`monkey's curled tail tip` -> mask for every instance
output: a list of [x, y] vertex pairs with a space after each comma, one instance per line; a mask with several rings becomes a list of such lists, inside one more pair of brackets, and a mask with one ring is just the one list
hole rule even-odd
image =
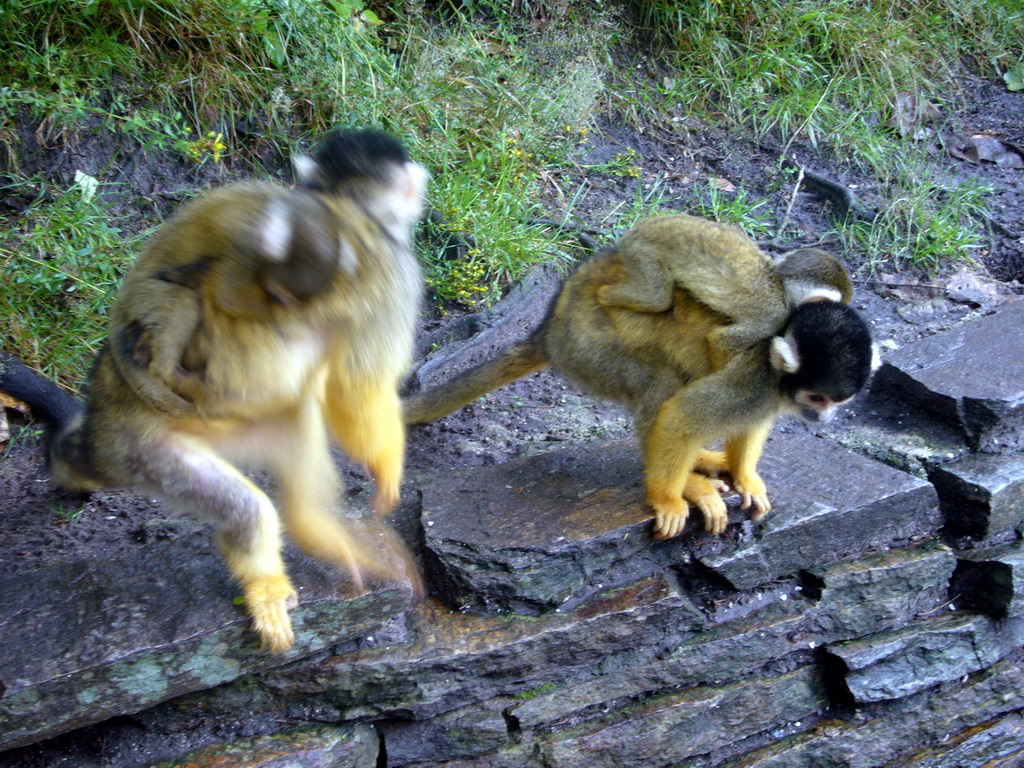
[[10, 353], [0, 352], [0, 391], [28, 405], [34, 414], [48, 424], [52, 431], [58, 431], [71, 422], [82, 409], [81, 404], [71, 395], [56, 384], [25, 365]]

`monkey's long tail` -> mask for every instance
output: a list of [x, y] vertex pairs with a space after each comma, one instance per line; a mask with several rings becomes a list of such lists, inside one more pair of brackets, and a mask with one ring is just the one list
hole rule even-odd
[[8, 353], [0, 352], [0, 391], [5, 393], [27, 404], [36, 416], [46, 422], [52, 434], [64, 428], [82, 409], [82, 405], [72, 396], [56, 384], [23, 364], [20, 360]]
[[549, 364], [539, 344], [534, 339], [508, 348], [498, 357], [466, 371], [441, 386], [429, 391], [412, 395], [403, 400], [403, 418], [406, 424], [426, 423], [458, 409], [484, 394], [522, 377], [544, 368]]

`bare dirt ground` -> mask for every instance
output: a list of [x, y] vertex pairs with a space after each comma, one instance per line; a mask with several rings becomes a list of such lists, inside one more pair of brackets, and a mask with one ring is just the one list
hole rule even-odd
[[[992, 162], [970, 163], [948, 151], [965, 145], [970, 136], [985, 134], [1019, 147], [1024, 145], [1024, 94], [1008, 92], [1001, 82], [978, 81], [964, 90], [969, 100], [961, 110], [943, 115], [925, 142], [935, 170], [951, 181], [977, 176], [998, 189], [991, 201], [986, 244], [973, 266], [953, 265], [931, 276], [913, 268], [868, 271], [868, 255], [848, 264], [856, 279], [855, 305], [869, 318], [884, 351], [946, 328], [1022, 294], [1024, 282], [1024, 171]], [[683, 139], [606, 123], [593, 133], [579, 158], [579, 169], [551, 181], [546, 191], [553, 218], [559, 218], [560, 191], [586, 180], [591, 190], [575, 211], [577, 222], [599, 229], [609, 210], [636, 195], [636, 186], [662, 174], [668, 195], [678, 197], [681, 210], [693, 199], [693, 180], [716, 177], [745, 190], [749, 201], [765, 200], [776, 223], [789, 211], [787, 230], [801, 233], [795, 240], [761, 244], [771, 254], [814, 243], [829, 248], [831, 206], [813, 193], [795, 192], [791, 184], [781, 186], [770, 177], [780, 154], [770, 146], [736, 139], [721, 131], [701, 130]], [[102, 492], [85, 499], [53, 490], [44, 473], [37, 429], [17, 412], [9, 411], [13, 436], [0, 461], [0, 578], [52, 563], [84, 557], [110, 556], [157, 539], [208, 535], [199, 524], [167, 514], [159, 504], [130, 492]], [[407, 467], [411, 474], [485, 465], [575, 441], [621, 437], [631, 433], [630, 420], [620, 408], [585, 397], [548, 370], [525, 378], [433, 424], [410, 429]], [[810, 170], [856, 190], [858, 203], [870, 210], [878, 204], [873, 179], [835, 168], [808, 147], [795, 143], [786, 155]], [[424, 308], [422, 339], [442, 339], [467, 325], [465, 311], [450, 307], [444, 314], [428, 301]], [[123, 172], [124, 180], [172, 207], [174, 180], [155, 176], [140, 159]], [[602, 163], [630, 148], [637, 151], [642, 181], [587, 170], [582, 166]], [[346, 486], [355, 511], [365, 509], [365, 479], [355, 468], [345, 467]], [[490, 335], [502, 342], [501, 308], [484, 315], [483, 325], [498, 317]], [[524, 314], [539, 322], [547, 303], [538, 300]], [[431, 355], [452, 354], [452, 369], [459, 368], [460, 354], [442, 348]], [[63, 158], [69, 169], [81, 162], [81, 147], [76, 158]], [[508, 331], [510, 339], [523, 332], [521, 323]]]

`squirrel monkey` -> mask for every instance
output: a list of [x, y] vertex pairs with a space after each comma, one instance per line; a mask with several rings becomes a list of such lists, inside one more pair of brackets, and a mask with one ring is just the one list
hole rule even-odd
[[774, 264], [743, 231], [730, 225], [683, 214], [667, 214], [642, 221], [623, 236], [617, 244], [628, 278], [601, 287], [598, 300], [606, 306], [648, 313], [664, 312], [672, 306], [675, 288], [687, 290], [698, 302], [730, 319], [729, 324], [715, 330], [709, 340], [713, 354], [722, 359], [775, 333], [788, 317], [790, 310], [806, 301], [825, 298], [849, 304], [853, 287], [843, 265], [828, 253], [816, 248], [802, 248], [784, 255]]
[[[642, 220], [612, 248], [590, 257], [566, 280], [547, 317], [530, 339], [434, 390], [409, 396], [403, 406], [407, 424], [431, 421], [496, 388], [549, 365], [591, 393], [627, 405], [633, 413], [643, 454], [648, 499], [655, 511], [655, 535], [669, 539], [683, 531], [691, 502], [702, 511], [708, 532], [722, 534], [727, 522], [726, 507], [710, 474], [727, 470], [747, 509], [753, 504], [755, 521], [771, 509], [765, 485], [755, 468], [772, 423], [783, 412], [794, 411], [810, 421], [823, 421], [864, 387], [879, 360], [867, 325], [844, 301], [850, 299], [849, 278], [838, 261], [818, 249], [797, 250], [774, 265], [751, 241], [731, 228], [679, 214]], [[702, 450], [709, 441], [725, 436], [725, 453]]]
[[[396, 387], [410, 361], [422, 280], [411, 246], [412, 228], [421, 213], [426, 174], [392, 137], [373, 132], [331, 134], [313, 158], [298, 159], [299, 190], [262, 182], [233, 185], [188, 203], [159, 230], [124, 282], [112, 309], [109, 344], [97, 355], [84, 408], [61, 389], [8, 355], [0, 356], [0, 389], [29, 404], [50, 425], [49, 464], [54, 482], [69, 489], [134, 487], [211, 521], [218, 527], [218, 544], [245, 597], [246, 606], [264, 646], [277, 654], [292, 646], [293, 634], [288, 612], [298, 601], [281, 559], [281, 526], [307, 553], [347, 568], [360, 590], [364, 571], [388, 580], [411, 578], [418, 589], [418, 575], [406, 554], [406, 573], [397, 573], [350, 532], [332, 510], [342, 496], [339, 477], [329, 453], [327, 427], [350, 457], [366, 465], [376, 480], [375, 512], [388, 512], [397, 501], [404, 454], [404, 430]], [[268, 469], [276, 481], [279, 508], [242, 473], [241, 469]]]

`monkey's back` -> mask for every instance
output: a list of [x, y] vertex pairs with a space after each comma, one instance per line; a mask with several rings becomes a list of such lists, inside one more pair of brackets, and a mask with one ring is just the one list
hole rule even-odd
[[650, 401], [660, 401], [684, 384], [711, 373], [707, 358], [707, 334], [725, 322], [722, 317], [683, 292], [677, 290], [673, 307], [663, 313], [639, 313], [602, 305], [597, 296], [602, 287], [628, 278], [618, 251], [610, 250], [595, 255], [584, 261], [566, 281], [538, 338], [547, 359], [563, 374], [592, 393], [636, 408]]
[[773, 333], [783, 322], [787, 312], [785, 291], [781, 280], [775, 273], [771, 261], [746, 234], [732, 225], [679, 213], [661, 215], [639, 221], [617, 244], [618, 250], [646, 253], [645, 257], [658, 261], [666, 271], [666, 278], [714, 312], [737, 323], [760, 322]]

